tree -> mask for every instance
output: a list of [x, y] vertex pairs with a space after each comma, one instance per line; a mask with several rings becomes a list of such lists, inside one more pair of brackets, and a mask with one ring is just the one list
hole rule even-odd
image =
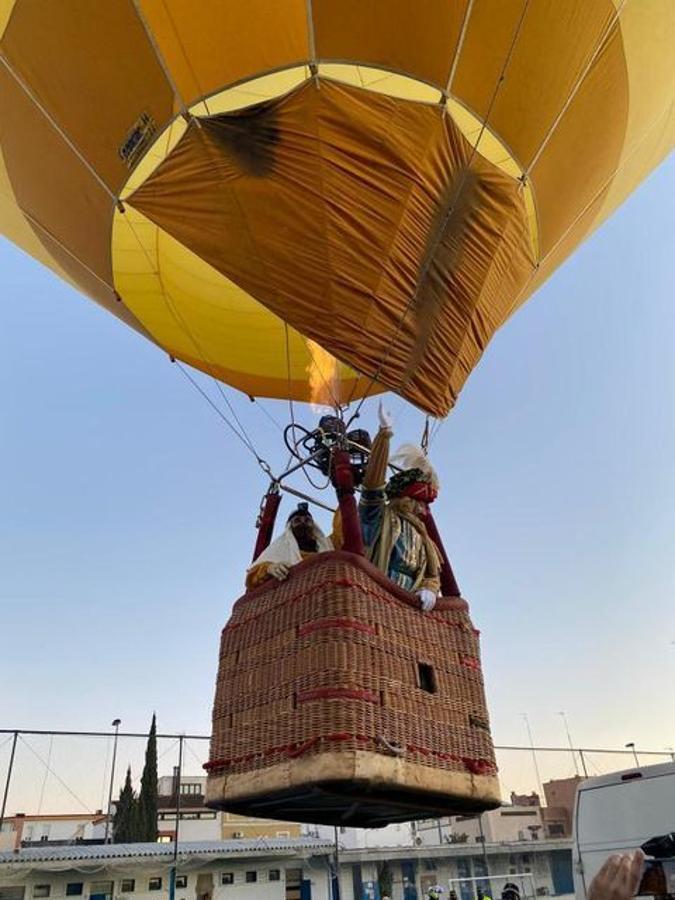
[[141, 787], [138, 800], [138, 841], [156, 842], [158, 837], [157, 820], [157, 800], [158, 794], [156, 720], [155, 713], [153, 715], [146, 748], [144, 768], [141, 779]]
[[126, 774], [125, 784], [121, 790], [112, 823], [114, 843], [130, 843], [138, 840], [137, 832], [138, 828], [137, 801], [135, 793], [133, 789], [131, 777], [131, 769], [129, 765]]
[[380, 894], [382, 897], [386, 896], [391, 897], [393, 880], [392, 872], [388, 862], [385, 859], [378, 867], [378, 879]]

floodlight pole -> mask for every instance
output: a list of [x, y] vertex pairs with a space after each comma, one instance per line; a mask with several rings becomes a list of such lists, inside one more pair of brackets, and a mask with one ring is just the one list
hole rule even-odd
[[121, 720], [117, 718], [111, 723], [115, 728], [112, 761], [109, 788], [109, 792], [107, 808], [104, 844], [109, 844], [110, 823], [111, 817], [112, 796], [114, 780], [117, 746], [118, 737]]
[[181, 784], [184, 734], [179, 737], [179, 747], [178, 770], [176, 782], [176, 804], [175, 827], [172, 864], [169, 875], [169, 900], [175, 900], [176, 878], [176, 873], [178, 850], [179, 829], [181, 797]]

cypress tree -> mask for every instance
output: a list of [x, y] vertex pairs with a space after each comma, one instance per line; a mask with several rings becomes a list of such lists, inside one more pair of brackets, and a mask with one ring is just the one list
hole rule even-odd
[[156, 717], [153, 713], [151, 725], [146, 748], [144, 768], [141, 779], [141, 787], [138, 800], [138, 841], [156, 842], [158, 837], [157, 820], [158, 783], [157, 766]]
[[124, 786], [121, 790], [112, 823], [114, 843], [129, 843], [138, 840], [137, 833], [137, 802], [131, 779], [131, 770], [130, 765], [127, 770]]

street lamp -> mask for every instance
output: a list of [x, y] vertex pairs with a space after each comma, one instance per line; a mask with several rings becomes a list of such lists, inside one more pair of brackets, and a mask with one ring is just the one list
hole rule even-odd
[[636, 767], [639, 767], [639, 761], [634, 742], [629, 742], [625, 744], [626, 749], [631, 749], [635, 760]]
[[104, 844], [109, 843], [109, 835], [111, 815], [112, 794], [113, 790], [115, 768], [118, 736], [119, 728], [121, 721], [119, 718], [115, 718], [110, 724], [115, 728], [111, 769], [108, 800], [105, 831]]

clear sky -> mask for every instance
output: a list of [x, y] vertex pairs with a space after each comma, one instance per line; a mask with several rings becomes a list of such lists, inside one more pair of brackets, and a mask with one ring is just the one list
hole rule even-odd
[[[527, 744], [523, 713], [527, 713], [536, 743], [560, 745], [566, 742], [559, 711], [566, 710], [575, 744], [622, 747], [629, 740], [654, 750], [675, 744], [672, 691], [675, 675], [675, 402], [675, 276], [675, 164], [671, 158], [496, 336], [431, 449], [443, 485], [436, 512], [457, 576], [483, 637], [484, 666], [496, 742]], [[5, 242], [0, 242], [0, 558], [2, 727], [101, 729], [118, 715], [128, 730], [145, 729], [154, 709], [162, 731], [208, 732], [219, 636], [250, 559], [257, 508], [266, 481], [245, 449], [160, 351]], [[278, 467], [285, 459], [279, 433], [257, 406], [229, 389], [228, 393], [263, 454]], [[422, 416], [392, 397], [397, 439], [420, 440]], [[287, 406], [269, 401], [265, 408], [281, 422], [288, 418]], [[368, 401], [362, 425], [375, 431], [375, 401]]]

